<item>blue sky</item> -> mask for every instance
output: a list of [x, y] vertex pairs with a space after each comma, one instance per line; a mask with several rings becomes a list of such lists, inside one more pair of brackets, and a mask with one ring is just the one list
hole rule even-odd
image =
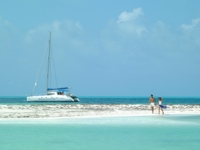
[[[71, 92], [79, 96], [149, 96], [151, 93], [158, 96], [200, 96], [200, 66], [199, 68], [200, 60], [200, 1], [196, 0], [124, 0], [60, 0], [56, 1], [50, 0], [48, 2], [44, 0], [18, 0], [14, 1], [8, 0], [0, 0], [0, 68], [1, 72], [0, 81], [0, 95], [5, 96], [25, 96], [31, 93], [37, 75], [48, 43], [49, 31], [52, 33], [52, 49], [53, 49], [57, 80], [59, 86], [71, 86]], [[37, 89], [34, 94], [41, 94], [45, 93], [45, 79], [41, 76], [38, 82]]]

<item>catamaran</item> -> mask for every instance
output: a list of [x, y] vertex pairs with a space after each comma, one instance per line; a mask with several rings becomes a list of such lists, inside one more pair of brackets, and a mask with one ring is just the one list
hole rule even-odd
[[[69, 93], [70, 89], [69, 87], [53, 88], [49, 88], [49, 84], [50, 68], [50, 58], [51, 54], [50, 56], [51, 50], [51, 33], [50, 31], [49, 43], [48, 54], [48, 58], [47, 75], [47, 80], [46, 91], [46, 95], [42, 95], [34, 96], [32, 95], [27, 97], [27, 101], [48, 102], [64, 101], [67, 102], [79, 102], [79, 98], [76, 96], [72, 94]], [[37, 82], [36, 82], [33, 89], [35, 89], [35, 87], [37, 84]]]

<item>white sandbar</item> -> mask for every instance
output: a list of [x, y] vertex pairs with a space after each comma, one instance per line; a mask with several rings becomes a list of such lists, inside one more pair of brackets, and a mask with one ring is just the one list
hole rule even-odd
[[[151, 109], [149, 105], [135, 104], [96, 104], [75, 104], [71, 105], [67, 104], [57, 104], [55, 105], [0, 105], [0, 118], [49, 118], [82, 117], [88, 117], [115, 116], [134, 116], [147, 115], [151, 115]], [[200, 105], [167, 105], [167, 109], [164, 109], [165, 114], [200, 114]], [[158, 109], [156, 106], [154, 113], [156, 116], [158, 113]]]

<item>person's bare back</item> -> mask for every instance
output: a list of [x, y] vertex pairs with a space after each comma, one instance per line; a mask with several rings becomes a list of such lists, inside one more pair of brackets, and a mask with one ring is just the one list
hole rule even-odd
[[156, 100], [152, 97], [151, 96], [149, 100], [151, 102], [149, 103], [154, 103], [155, 101]]

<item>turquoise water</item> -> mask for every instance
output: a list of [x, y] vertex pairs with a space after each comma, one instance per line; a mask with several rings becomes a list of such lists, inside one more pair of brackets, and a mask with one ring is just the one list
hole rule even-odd
[[195, 150], [200, 148], [200, 115], [160, 115], [162, 116], [154, 115], [152, 116], [119, 117], [80, 118], [50, 119], [36, 119], [32, 120], [26, 119], [14, 119], [0, 120], [0, 149], [17, 150], [73, 150], [104, 150], [102, 149], [111, 150], [144, 150], [148, 149], [159, 150], [184, 150], [193, 149]]
[[[107, 104], [147, 104], [149, 100], [149, 97], [79, 97], [80, 101], [81, 102], [76, 103], [72, 102], [27, 102], [25, 96], [18, 97], [16, 96], [10, 97], [6, 97], [0, 96], [0, 104], [6, 104], [11, 105], [16, 104], [16, 105], [20, 104], [24, 105], [29, 104], [67, 104]], [[192, 105], [196, 104], [200, 104], [200, 97], [163, 97], [163, 103], [166, 104], [192, 104]], [[156, 97], [155, 97], [157, 102], [158, 102], [158, 98]]]

